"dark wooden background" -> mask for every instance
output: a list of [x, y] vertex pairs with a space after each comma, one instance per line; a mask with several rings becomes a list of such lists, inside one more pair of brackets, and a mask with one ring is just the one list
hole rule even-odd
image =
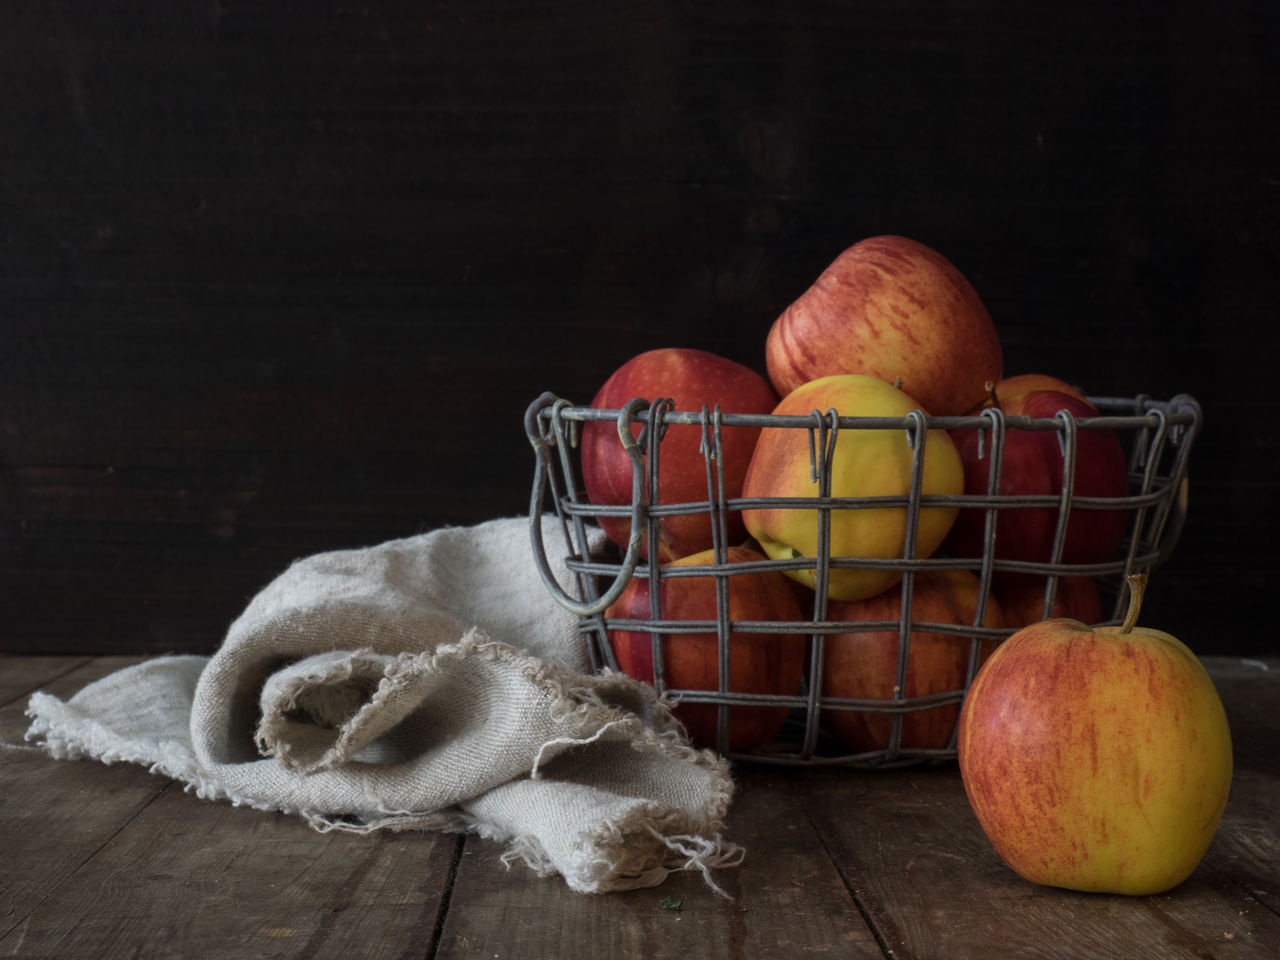
[[610, 370], [638, 350], [672, 344], [709, 348], [763, 369], [763, 338], [773, 318], [844, 246], [872, 233], [907, 233], [939, 249], [968, 274], [992, 312], [1006, 346], [1007, 372], [1048, 371], [1107, 395], [1192, 393], [1204, 405], [1207, 425], [1193, 455], [1191, 519], [1176, 554], [1154, 579], [1146, 616], [1205, 653], [1273, 653], [1277, 460], [1276, 311], [1280, 296], [1280, 9], [1273, 0], [1052, 5], [923, 1], [678, 3], [673, 0], [351, 0], [102, 0], [91, 3], [16, 1], [0, 7], [0, 643], [11, 652], [210, 652], [249, 597], [294, 557], [526, 510], [532, 457], [520, 425], [524, 407], [545, 388], [584, 404]]

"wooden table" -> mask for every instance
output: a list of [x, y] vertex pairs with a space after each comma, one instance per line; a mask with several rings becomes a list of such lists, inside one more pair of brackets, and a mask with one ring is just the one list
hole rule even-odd
[[[716, 874], [734, 900], [720, 900], [693, 874], [676, 875], [654, 889], [600, 896], [574, 894], [559, 880], [502, 865], [499, 845], [476, 838], [429, 834], [321, 835], [294, 818], [202, 801], [137, 766], [55, 761], [23, 747], [0, 747], [0, 956], [76, 958], [154, 957], [425, 958], [754, 958], [798, 956], [940, 958], [1277, 958], [1280, 950], [1280, 661], [1207, 660], [1228, 708], [1236, 750], [1236, 778], [1223, 823], [1206, 857], [1188, 881], [1165, 895], [1138, 898], [1074, 893], [1025, 883], [1001, 863], [970, 813], [955, 764], [890, 772], [742, 767], [728, 833], [749, 851], [743, 866]], [[21, 743], [27, 697], [36, 688], [63, 696], [136, 658], [0, 658], [0, 739]]]

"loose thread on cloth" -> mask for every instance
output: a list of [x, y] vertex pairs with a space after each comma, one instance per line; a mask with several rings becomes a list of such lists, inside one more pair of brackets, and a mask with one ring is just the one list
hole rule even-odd
[[745, 848], [718, 838], [714, 840], [703, 837], [688, 835], [665, 836], [651, 827], [650, 831], [654, 837], [673, 851], [687, 858], [680, 869], [684, 870], [699, 869], [708, 886], [718, 895], [726, 899], [733, 899], [712, 877], [711, 870], [739, 866], [745, 857]]

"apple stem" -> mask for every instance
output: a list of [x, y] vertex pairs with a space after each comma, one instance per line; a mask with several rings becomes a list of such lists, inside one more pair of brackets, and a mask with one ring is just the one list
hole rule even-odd
[[1144, 595], [1148, 580], [1147, 574], [1143, 573], [1127, 575], [1126, 580], [1129, 586], [1130, 594], [1129, 604], [1125, 619], [1118, 632], [1120, 634], [1127, 634], [1132, 632], [1138, 620]]

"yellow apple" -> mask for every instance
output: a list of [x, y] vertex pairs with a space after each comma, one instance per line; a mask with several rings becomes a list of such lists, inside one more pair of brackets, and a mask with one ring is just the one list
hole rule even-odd
[[1224, 709], [1210, 677], [1191, 650], [1169, 633], [1135, 626], [1145, 578], [1132, 578], [1131, 606], [1124, 625], [1092, 628], [1071, 619], [1042, 620], [1015, 633], [992, 654], [974, 680], [961, 712], [958, 730], [958, 760], [966, 792], [977, 818], [998, 853], [1015, 872], [1032, 882], [1084, 891], [1150, 896], [1174, 888], [1192, 872], [1209, 846], [1225, 808], [1232, 775], [1232, 746]]
[[[903, 497], [910, 492], [913, 456], [904, 425], [887, 428], [840, 428], [836, 435], [831, 470], [832, 498]], [[903, 418], [921, 406], [903, 391], [876, 377], [853, 374], [824, 377], [804, 384], [786, 396], [773, 411], [775, 415], [804, 416], [833, 409], [842, 417]], [[765, 427], [757, 442], [743, 485], [744, 498], [817, 498], [819, 485], [811, 479], [809, 431], [801, 427]], [[830, 515], [830, 556], [890, 560], [905, 556], [908, 510], [898, 505], [833, 508]], [[746, 528], [772, 559], [817, 558], [819, 511], [812, 507], [779, 505], [748, 508], [743, 511]], [[963, 492], [963, 466], [950, 436], [942, 429], [930, 429], [924, 439], [922, 494], [955, 495]], [[832, 569], [827, 584], [829, 597], [840, 600], [861, 600], [887, 590], [901, 579], [900, 571], [867, 567]], [[933, 506], [920, 509], [913, 555], [922, 558], [933, 553], [946, 536], [958, 512], [955, 507]], [[794, 580], [812, 588], [816, 583], [815, 569], [787, 571]]]

